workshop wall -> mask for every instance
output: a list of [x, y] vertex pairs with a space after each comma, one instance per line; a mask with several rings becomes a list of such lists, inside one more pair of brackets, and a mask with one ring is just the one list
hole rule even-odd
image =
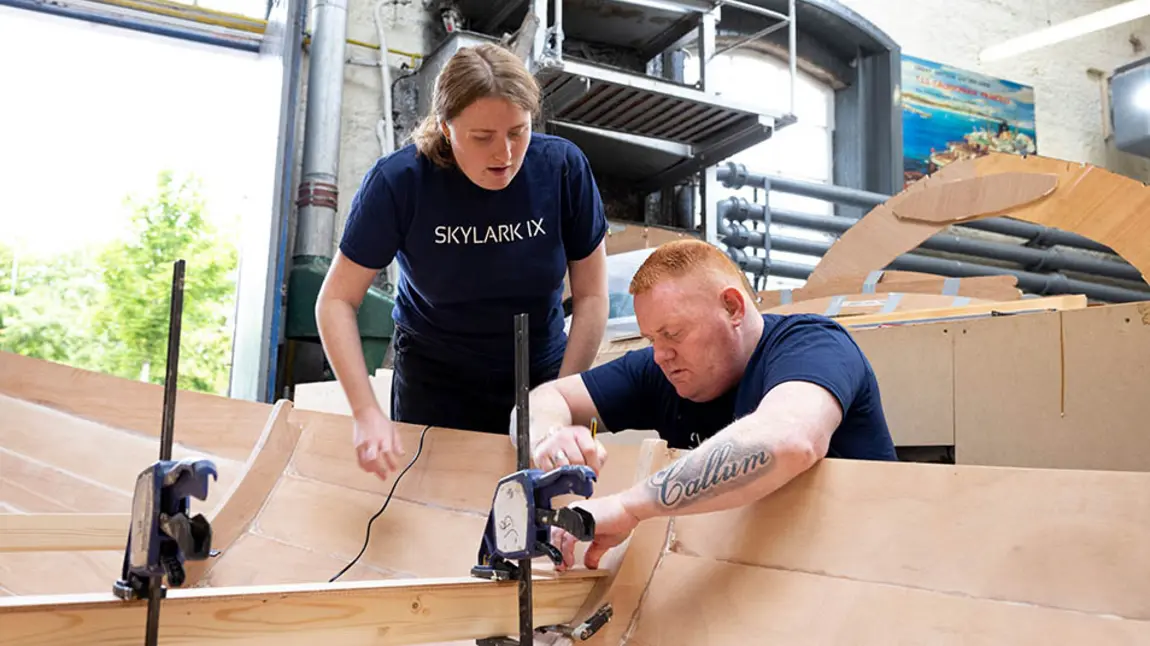
[[[1073, 2], [1006, 0], [896, 0], [840, 0], [902, 44], [904, 53], [1034, 86], [1039, 154], [1096, 164], [1141, 180], [1150, 180], [1150, 161], [1118, 151], [1104, 139], [1100, 84], [1088, 72], [1093, 68], [1108, 74], [1117, 66], [1148, 55], [1142, 43], [1150, 43], [1150, 20], [1133, 22], [1003, 61], [980, 64], [977, 53], [987, 45], [1114, 4], [1119, 0], [1080, 0]], [[363, 176], [380, 154], [380, 143], [375, 131], [381, 117], [381, 75], [375, 50], [349, 44], [343, 101], [342, 143], [339, 174], [339, 212], [333, 244], [339, 240], [349, 204]], [[390, 48], [419, 54], [428, 52], [437, 42], [439, 29], [421, 0], [378, 0]], [[377, 1], [349, 0], [348, 38], [366, 43], [378, 43], [374, 12]], [[388, 57], [393, 80], [403, 73], [401, 66], [411, 59], [391, 53]]]
[[1141, 180], [1150, 180], [1150, 160], [1120, 152], [1104, 140], [1100, 82], [1087, 72], [1094, 68], [1108, 74], [1118, 66], [1150, 55], [1144, 48], [1150, 44], [1150, 20], [1134, 21], [1005, 60], [979, 63], [978, 54], [983, 48], [1032, 31], [1117, 4], [1124, 0], [1027, 1], [1021, 0], [839, 0], [872, 23], [901, 45], [903, 53], [1035, 87], [1038, 152], [1042, 155], [1098, 165]]

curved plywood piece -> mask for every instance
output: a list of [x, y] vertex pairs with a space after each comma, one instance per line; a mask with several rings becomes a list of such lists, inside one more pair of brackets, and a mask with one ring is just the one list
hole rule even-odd
[[1053, 174], [1012, 172], [951, 181], [934, 186], [927, 190], [916, 192], [899, 201], [893, 208], [895, 215], [901, 219], [948, 224], [953, 224], [977, 218], [1011, 211], [1048, 196], [1058, 187], [1058, 176]]
[[[298, 444], [301, 432], [299, 425], [288, 420], [293, 405], [286, 399], [276, 403], [259, 439], [250, 456], [236, 477], [236, 483], [218, 503], [213, 511], [208, 515], [212, 528], [212, 549], [223, 552], [230, 548], [247, 529], [266, 502], [273, 488], [283, 474]], [[187, 579], [185, 585], [191, 586], [199, 584], [214, 564], [214, 560], [189, 562], [186, 568]]]
[[[1057, 187], [1044, 197], [994, 213], [1078, 234], [1107, 246], [1140, 271], [1143, 277], [1150, 275], [1150, 223], [1143, 215], [1150, 206], [1150, 189], [1140, 182], [1089, 164], [1078, 164], [1034, 155], [1025, 157], [1003, 153], [990, 153], [981, 157], [953, 162], [934, 174], [919, 181], [875, 208], [839, 237], [822, 258], [808, 279], [807, 286], [820, 285], [841, 278], [884, 268], [899, 256], [918, 247], [924, 240], [957, 220], [932, 219], [928, 205], [950, 203], [936, 197], [978, 178], [1027, 175], [1056, 178]], [[982, 209], [969, 209], [963, 214], [945, 207], [944, 212], [958, 215], [960, 221], [992, 215]], [[901, 218], [898, 214], [913, 211], [915, 219]]]

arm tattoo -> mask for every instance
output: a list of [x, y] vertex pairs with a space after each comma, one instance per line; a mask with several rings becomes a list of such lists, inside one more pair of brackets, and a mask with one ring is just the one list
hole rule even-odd
[[730, 440], [707, 447], [699, 447], [649, 478], [648, 485], [653, 491], [659, 505], [667, 509], [681, 509], [706, 499], [738, 489], [767, 474], [774, 462], [773, 456], [766, 446], [740, 444]]

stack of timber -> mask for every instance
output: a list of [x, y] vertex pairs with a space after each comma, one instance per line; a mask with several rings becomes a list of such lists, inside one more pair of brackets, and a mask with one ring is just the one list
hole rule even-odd
[[[572, 623], [609, 601], [615, 616], [590, 642], [616, 644], [1144, 644], [1150, 641], [1150, 452], [1150, 438], [1135, 407], [1149, 398], [1150, 302], [1087, 308], [1082, 297], [1042, 302], [1019, 299], [1008, 282], [872, 273], [942, 224], [925, 220], [909, 197], [932, 187], [942, 191], [929, 208], [959, 219], [1002, 212], [1081, 233], [1109, 245], [1146, 273], [1148, 226], [1135, 218], [1150, 189], [1077, 164], [993, 155], [950, 165], [872, 212], [832, 248], [805, 287], [764, 309], [804, 302], [820, 313], [834, 306], [877, 369], [893, 431], [901, 443], [940, 442], [956, 447], [959, 465], [828, 460], [756, 504], [723, 512], [644, 521], [625, 545], [611, 551], [601, 570], [558, 573], [538, 562], [534, 596], [536, 625]], [[380, 509], [392, 485], [360, 471], [354, 461], [351, 417], [284, 402], [261, 404], [181, 391], [177, 397], [174, 457], [210, 457], [220, 469], [207, 501], [192, 503], [211, 520], [218, 557], [191, 565], [187, 587], [169, 591], [160, 614], [162, 644], [472, 644], [481, 637], [517, 634], [517, 584], [470, 578], [495, 484], [516, 466], [507, 437], [401, 425], [407, 459], [420, 455], [373, 526], [361, 559], [335, 582], [328, 582], [360, 553], [368, 521]], [[0, 358], [0, 645], [141, 644], [147, 605], [113, 598], [126, 539], [132, 482], [157, 454], [163, 388], [8, 354]], [[681, 455], [656, 439], [628, 443], [606, 434], [610, 457], [595, 491], [601, 496], [646, 478]], [[1026, 204], [979, 197], [1014, 192], [977, 180], [990, 172], [1056, 175]], [[339, 410], [339, 397], [300, 390], [313, 408]], [[1058, 200], [1069, 201], [1083, 222], [1068, 227], [1056, 217]], [[912, 303], [909, 294], [970, 299], [956, 315], [953, 300]], [[643, 341], [609, 343], [600, 360]], [[840, 252], [846, 246], [882, 247], [862, 254]], [[376, 376], [377, 393], [386, 389], [386, 375]]]
[[[772, 496], [739, 510], [645, 521], [599, 572], [554, 573], [538, 563], [534, 595], [538, 625], [571, 621], [603, 601], [611, 602], [616, 616], [589, 642], [599, 644], [786, 643], [790, 644], [1029, 643], [1141, 644], [1150, 637], [1150, 473], [1036, 469], [826, 460]], [[348, 416], [296, 409], [287, 401], [270, 406], [180, 392], [175, 433], [186, 451], [218, 457], [226, 481], [205, 506], [223, 554], [192, 572], [193, 587], [170, 590], [161, 610], [161, 644], [467, 644], [490, 635], [516, 633], [516, 585], [468, 578], [495, 482], [515, 467], [508, 438], [432, 428], [419, 458], [374, 526], [365, 556], [339, 582], [326, 582], [358, 552], [367, 519], [381, 506], [388, 485], [362, 473], [353, 464]], [[150, 456], [129, 454], [133, 442], [154, 449], [162, 389], [6, 354], [0, 358], [1, 438], [42, 437], [46, 448], [37, 453], [38, 474], [5, 470], [2, 583], [9, 596], [0, 597], [0, 644], [140, 644], [147, 610], [142, 602], [121, 602], [110, 594], [125, 537], [68, 532], [91, 526], [90, 508], [80, 497], [95, 489], [124, 489]], [[638, 445], [613, 444], [597, 494], [614, 491], [665, 466], [681, 455], [650, 439]], [[413, 456], [421, 429], [403, 426], [405, 448]], [[123, 516], [129, 507], [110, 499], [101, 512]], [[30, 442], [3, 455], [33, 451]]]

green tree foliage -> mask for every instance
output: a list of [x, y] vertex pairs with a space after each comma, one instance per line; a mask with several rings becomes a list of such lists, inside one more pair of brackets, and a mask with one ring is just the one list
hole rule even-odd
[[205, 207], [197, 180], [160, 173], [155, 194], [127, 201], [131, 212], [128, 236], [104, 247], [47, 259], [21, 259], [15, 251], [0, 244], [0, 349], [133, 379], [162, 383], [165, 372], [173, 264], [182, 257], [186, 262], [178, 384], [180, 388], [226, 394], [230, 363], [237, 257], [235, 246], [204, 217]]

